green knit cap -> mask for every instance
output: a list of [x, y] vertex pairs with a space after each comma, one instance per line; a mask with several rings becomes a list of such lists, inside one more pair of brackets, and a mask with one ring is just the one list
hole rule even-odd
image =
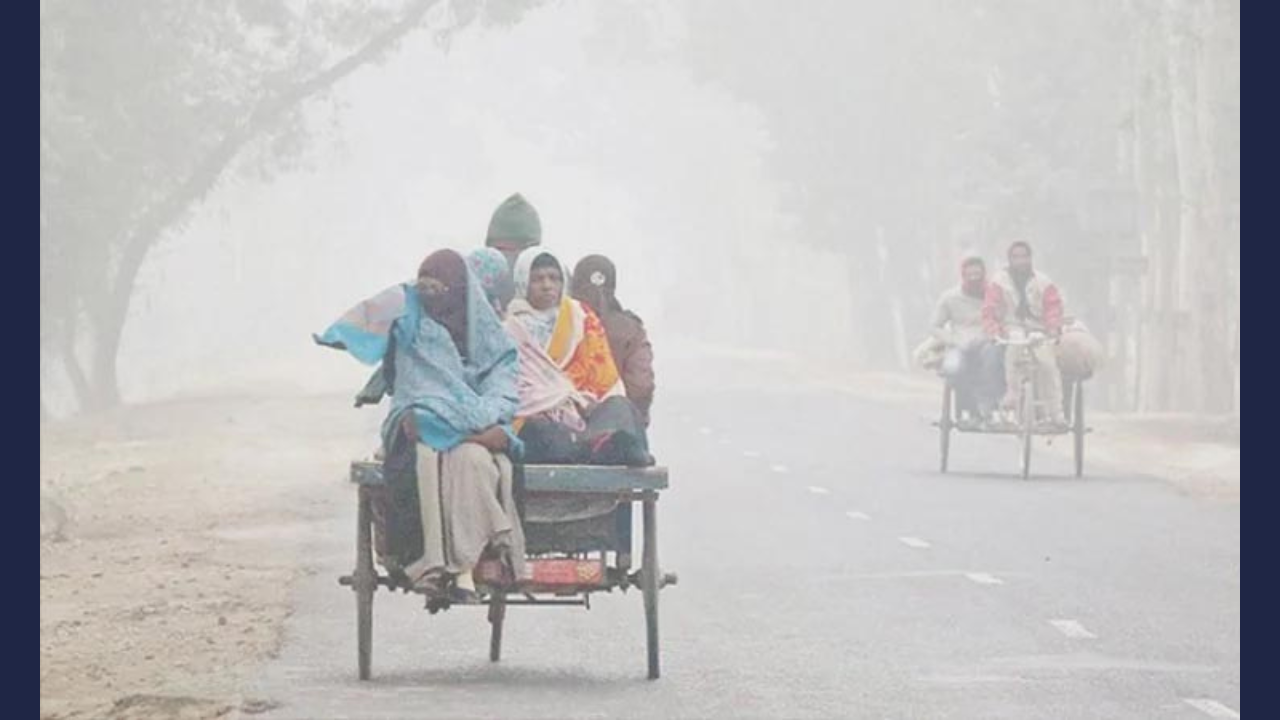
[[496, 243], [516, 246], [521, 249], [541, 244], [541, 228], [539, 216], [535, 208], [525, 200], [521, 194], [517, 193], [504, 200], [493, 213], [487, 232], [486, 245], [492, 246]]

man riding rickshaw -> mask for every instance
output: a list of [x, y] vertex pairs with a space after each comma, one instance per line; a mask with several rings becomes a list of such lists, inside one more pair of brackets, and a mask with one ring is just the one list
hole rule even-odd
[[[1035, 362], [1032, 374], [1042, 416], [1036, 419], [1049, 430], [1066, 429], [1062, 391], [1062, 381], [1057, 362], [1055, 346], [1063, 331], [1063, 299], [1058, 287], [1049, 277], [1033, 269], [1031, 246], [1022, 240], [1011, 244], [1008, 250], [1008, 266], [996, 274], [987, 286], [982, 308], [982, 321], [987, 335], [998, 343], [1016, 339], [1026, 339], [1034, 343], [1032, 350]], [[1008, 414], [1019, 406], [1022, 373], [1031, 370], [1015, 360], [1020, 348], [1010, 344], [1005, 351], [1005, 394], [1000, 408]]]

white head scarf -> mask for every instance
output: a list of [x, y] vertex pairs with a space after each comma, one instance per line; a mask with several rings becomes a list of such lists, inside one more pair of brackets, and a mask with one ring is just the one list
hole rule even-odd
[[560, 268], [563, 281], [561, 299], [568, 291], [570, 277], [567, 267], [554, 252], [542, 246], [535, 246], [522, 251], [517, 257], [513, 270], [513, 278], [516, 296], [510, 307], [511, 313], [527, 328], [543, 348], [548, 344], [553, 333], [560, 309], [559, 303], [545, 310], [537, 310], [528, 303], [528, 293], [532, 266], [539, 257], [546, 255], [554, 259]]
[[517, 256], [513, 270], [513, 279], [515, 286], [516, 297], [527, 300], [528, 290], [533, 263], [542, 255], [547, 255], [554, 259], [561, 269], [563, 284], [562, 293], [567, 291], [570, 281], [570, 274], [568, 268], [556, 253], [543, 246], [534, 246], [523, 251]]

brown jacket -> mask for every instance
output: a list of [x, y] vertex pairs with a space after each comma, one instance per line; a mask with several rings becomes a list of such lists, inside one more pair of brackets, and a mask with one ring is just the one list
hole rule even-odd
[[637, 409], [645, 426], [649, 425], [650, 411], [655, 391], [655, 379], [653, 367], [653, 351], [642, 322], [638, 316], [628, 310], [608, 310], [600, 316], [608, 338], [610, 349], [621, 376], [627, 397]]

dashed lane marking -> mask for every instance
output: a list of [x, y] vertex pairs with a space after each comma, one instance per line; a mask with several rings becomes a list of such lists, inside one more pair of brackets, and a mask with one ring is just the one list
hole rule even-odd
[[1003, 580], [988, 573], [966, 573], [966, 577], [975, 583], [985, 585], [1000, 585], [1004, 584]]
[[1048, 621], [1065, 636], [1074, 639], [1094, 639], [1098, 636], [1088, 630], [1079, 621], [1068, 619], [1058, 619]]
[[1241, 718], [1240, 713], [1225, 705], [1215, 700], [1199, 698], [1184, 699], [1185, 703], [1211, 717], [1216, 718]]

